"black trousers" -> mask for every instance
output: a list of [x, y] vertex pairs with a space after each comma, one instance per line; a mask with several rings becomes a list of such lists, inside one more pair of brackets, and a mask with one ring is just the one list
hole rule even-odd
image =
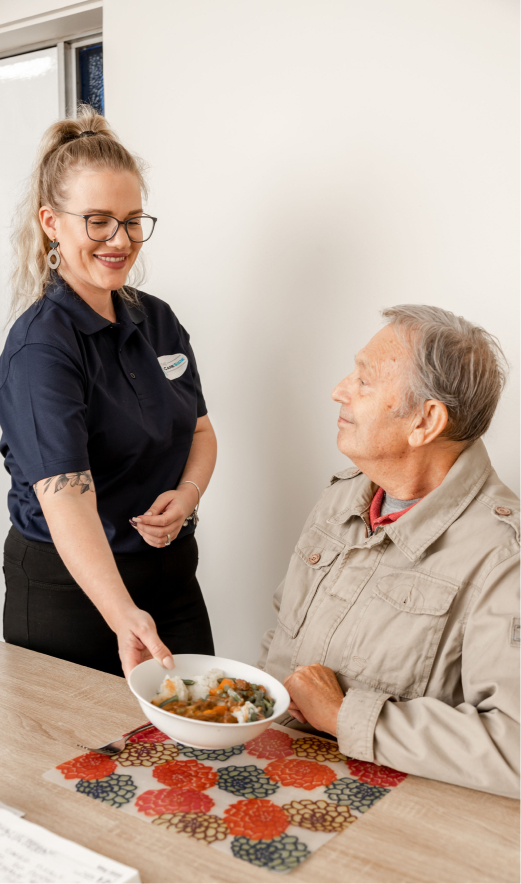
[[[4, 544], [4, 571], [6, 583], [6, 595], [4, 611], [4, 637], [7, 642], [96, 669], [122, 676], [116, 637], [94, 605], [72, 578], [53, 543], [28, 541], [12, 526]], [[172, 653], [197, 653], [214, 655], [214, 647], [208, 614], [196, 576], [198, 553], [196, 540], [193, 533], [163, 549], [153, 549], [137, 554], [116, 554], [115, 560], [122, 579], [134, 602], [154, 618], [160, 637]]]

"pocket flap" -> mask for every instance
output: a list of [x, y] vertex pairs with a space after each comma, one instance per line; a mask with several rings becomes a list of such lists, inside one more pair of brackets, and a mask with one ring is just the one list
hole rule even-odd
[[339, 554], [344, 550], [344, 544], [334, 539], [314, 528], [302, 535], [295, 549], [295, 551], [307, 566], [315, 570], [330, 567]]
[[415, 614], [444, 615], [448, 610], [460, 586], [420, 573], [406, 571], [389, 574], [379, 580], [375, 588], [375, 594], [399, 610]]

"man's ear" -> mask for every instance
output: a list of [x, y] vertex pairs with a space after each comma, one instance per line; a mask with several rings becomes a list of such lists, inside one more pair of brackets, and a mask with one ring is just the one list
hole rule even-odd
[[56, 241], [57, 237], [56, 226], [56, 217], [54, 212], [49, 206], [43, 206], [39, 211], [39, 217], [42, 228], [45, 233], [51, 241]]
[[423, 407], [423, 413], [419, 413], [409, 436], [409, 445], [414, 448], [418, 448], [432, 442], [443, 433], [448, 422], [448, 412], [446, 406], [438, 400], [426, 400]]

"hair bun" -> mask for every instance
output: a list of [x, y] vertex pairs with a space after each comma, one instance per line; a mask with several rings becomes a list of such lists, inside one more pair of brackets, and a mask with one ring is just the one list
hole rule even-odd
[[95, 136], [99, 134], [101, 134], [91, 130], [87, 130], [82, 132], [77, 136], [78, 138], [90, 136]]

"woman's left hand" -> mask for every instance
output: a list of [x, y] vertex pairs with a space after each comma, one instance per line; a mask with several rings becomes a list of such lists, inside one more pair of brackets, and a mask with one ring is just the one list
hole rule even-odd
[[138, 531], [147, 544], [157, 548], [162, 548], [177, 537], [185, 520], [191, 515], [198, 501], [198, 493], [194, 485], [187, 484], [177, 490], [167, 491], [161, 494], [145, 514], [131, 518], [131, 523]]

